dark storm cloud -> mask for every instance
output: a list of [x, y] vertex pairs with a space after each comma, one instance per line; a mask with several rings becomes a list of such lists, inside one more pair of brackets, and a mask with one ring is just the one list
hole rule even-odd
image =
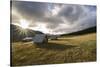
[[15, 21], [17, 19], [18, 21], [19, 17], [19, 16], [16, 15], [18, 14], [26, 19], [31, 20], [32, 20], [30, 27], [31, 26], [36, 27], [37, 24], [41, 23], [46, 24], [46, 28], [49, 29], [53, 29], [51, 30], [55, 32], [53, 33], [58, 33], [60, 32], [67, 33], [75, 31], [82, 29], [84, 29], [92, 26], [96, 26], [96, 6], [92, 6], [86, 5], [88, 6], [81, 5], [63, 4], [57, 4], [38, 2], [33, 2], [17, 1], [12, 1], [12, 10], [14, 10], [18, 13], [14, 15], [13, 14], [13, 19], [11, 20]]
[[63, 27], [59, 29], [59, 28], [53, 31], [56, 31], [54, 32], [62, 31], [66, 33], [66, 32], [69, 33], [69, 32], [81, 30], [87, 28], [94, 26], [96, 26], [96, 7], [94, 6], [89, 6], [75, 5], [65, 5], [60, 11], [58, 14], [58, 15], [63, 17], [65, 21], [69, 21], [65, 23], [70, 24], [70, 25], [69, 29], [68, 27]]
[[87, 8], [91, 11], [96, 11], [96, 6], [86, 6], [86, 8]]
[[36, 18], [34, 19], [42, 17], [47, 13], [45, 12], [49, 9], [47, 9], [47, 4], [36, 2], [27, 2], [23, 1], [25, 2], [21, 1], [13, 1], [12, 3], [12, 7], [16, 9], [17, 11], [18, 12], [22, 15], [27, 18]]
[[[45, 17], [47, 15], [48, 16], [48, 12], [49, 12], [49, 10], [53, 9], [53, 5], [52, 4], [47, 4], [47, 3], [40, 3], [40, 2], [25, 2], [25, 1], [23, 2], [23, 1], [14, 1], [12, 2], [12, 8], [15, 9], [20, 15], [22, 15], [24, 18], [26, 18], [26, 19], [32, 19], [34, 21], [43, 23], [44, 22], [44, 23], [53, 23], [53, 24], [61, 23], [63, 21], [59, 18], [57, 16], [55, 17], [54, 16], [51, 17], [50, 15], [49, 17]], [[52, 5], [52, 7], [49, 7], [50, 5]], [[49, 8], [48, 7], [49, 7]], [[50, 9], [49, 9], [50, 8]], [[52, 25], [52, 24], [51, 25]]]
[[79, 24], [76, 24], [83, 27], [83, 29], [86, 28], [94, 26], [96, 26], [96, 16], [92, 16], [90, 17], [89, 15], [88, 17], [79, 22]]
[[62, 21], [62, 19], [58, 17], [48, 17], [50, 18], [45, 18], [45, 21], [48, 22], [54, 22], [55, 24], [63, 22]]
[[60, 25], [58, 24], [53, 23], [49, 23], [45, 26], [49, 29], [54, 29], [58, 27]]
[[72, 24], [73, 23], [78, 20], [84, 15], [86, 15], [86, 13], [84, 11], [83, 7], [79, 5], [67, 5], [63, 7], [59, 13], [59, 15], [63, 17]]
[[57, 28], [61, 23], [62, 25], [63, 21], [60, 17], [56, 16], [51, 16], [53, 17], [44, 17], [43, 19], [43, 17], [36, 20], [36, 23], [39, 23], [37, 24], [42, 23], [47, 25], [45, 26], [49, 29], [52, 29]]

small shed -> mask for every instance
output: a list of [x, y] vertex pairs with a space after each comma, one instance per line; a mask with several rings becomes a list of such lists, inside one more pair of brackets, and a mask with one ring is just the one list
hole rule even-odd
[[43, 34], [36, 34], [33, 38], [33, 42], [35, 43], [39, 43], [39, 44], [43, 43], [47, 43], [48, 41], [47, 35]]
[[32, 41], [32, 37], [26, 37], [21, 41], [26, 42]]

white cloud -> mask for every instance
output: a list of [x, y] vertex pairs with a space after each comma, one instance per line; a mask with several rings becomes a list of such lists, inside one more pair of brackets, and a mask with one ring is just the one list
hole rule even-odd
[[[12, 10], [15, 9], [17, 9], [12, 13], [12, 18], [13, 18], [12, 21], [13, 21], [21, 19], [21, 17], [28, 20], [29, 20], [33, 21], [29, 23], [31, 23], [30, 27], [33, 28], [34, 28], [47, 33], [52, 33], [50, 34], [55, 33], [55, 34], [64, 33], [68, 33], [82, 29], [89, 28], [87, 27], [95, 26], [96, 24], [96, 7], [94, 6], [84, 5], [80, 5], [64, 4], [58, 4], [48, 3], [32, 2], [18, 1], [14, 1], [12, 6], [13, 6]], [[13, 14], [14, 12], [18, 12], [15, 14]], [[47, 30], [51, 30], [53, 32], [51, 32]]]

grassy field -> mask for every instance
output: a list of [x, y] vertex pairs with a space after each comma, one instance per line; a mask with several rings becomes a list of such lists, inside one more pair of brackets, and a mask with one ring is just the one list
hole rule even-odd
[[81, 62], [96, 61], [96, 34], [94, 33], [89, 34], [84, 35], [69, 37], [65, 36], [61, 37], [56, 40], [49, 40], [48, 44], [47, 44], [44, 46], [35, 46], [37, 45], [31, 42], [16, 42], [12, 43], [12, 64], [13, 66], [20, 65], [33, 65], [48, 64], [53, 64], [66, 63]]

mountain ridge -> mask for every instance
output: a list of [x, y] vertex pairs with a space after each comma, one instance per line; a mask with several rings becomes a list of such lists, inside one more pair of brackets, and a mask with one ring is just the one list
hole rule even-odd
[[67, 34], [63, 34], [60, 36], [72, 35], [80, 35], [87, 34], [91, 33], [96, 32], [96, 26], [92, 27], [81, 30], [74, 32], [72, 32]]
[[23, 38], [28, 37], [32, 37], [36, 34], [43, 34], [43, 33], [39, 31], [35, 31], [30, 29], [24, 29], [19, 26], [12, 24], [10, 24], [10, 40], [13, 41], [21, 41]]

